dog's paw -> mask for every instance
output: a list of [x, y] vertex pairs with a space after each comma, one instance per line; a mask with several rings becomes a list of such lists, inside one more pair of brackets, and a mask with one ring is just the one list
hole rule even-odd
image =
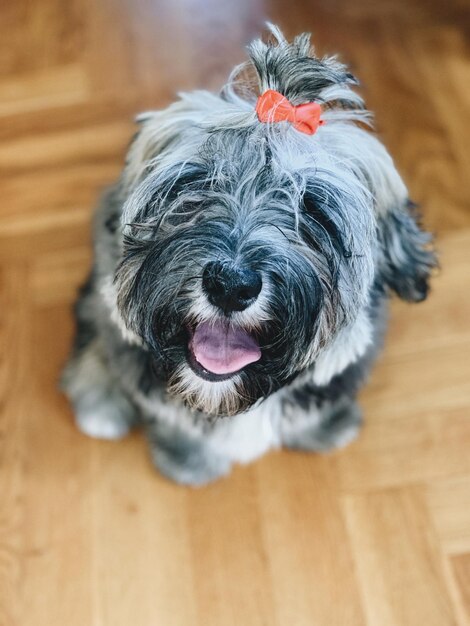
[[62, 376], [61, 383], [62, 388], [72, 403], [75, 415], [75, 422], [79, 430], [90, 437], [110, 440], [123, 438], [139, 420], [139, 411], [112, 376], [100, 351], [99, 346], [96, 342], [88, 345], [79, 354], [72, 357], [66, 367]]
[[129, 432], [131, 428], [131, 424], [120, 415], [113, 414], [109, 409], [101, 410], [98, 408], [89, 412], [85, 411], [77, 413], [75, 422], [78, 428], [82, 433], [90, 437], [101, 439], [112, 440], [120, 439], [126, 436]]
[[155, 465], [164, 476], [178, 483], [196, 486], [201, 486], [214, 481], [229, 473], [231, 466], [230, 460], [226, 457], [217, 454], [203, 437], [199, 437], [180, 432], [165, 433], [163, 437], [159, 429], [152, 428], [148, 433], [150, 443], [152, 459]]
[[196, 486], [203, 486], [221, 478], [229, 473], [231, 466], [229, 462], [224, 459], [199, 460], [195, 465], [192, 458], [190, 463], [179, 463], [166, 455], [162, 455], [161, 452], [157, 452], [152, 455], [154, 464], [164, 477], [183, 485]]
[[75, 408], [76, 415], [75, 420], [77, 426], [80, 431], [88, 436], [99, 439], [114, 440], [124, 438], [137, 422], [137, 415], [136, 410], [130, 402], [122, 396], [117, 398], [115, 393], [111, 398], [107, 399], [104, 398], [96, 399], [96, 402], [87, 402], [83, 401], [78, 403]]
[[326, 409], [320, 421], [316, 420], [310, 424], [304, 424], [301, 428], [290, 432], [284, 438], [284, 444], [288, 447], [299, 450], [322, 452], [327, 452], [334, 449], [343, 448], [357, 438], [362, 426], [362, 414], [358, 405], [352, 401], [344, 401], [333, 404]]

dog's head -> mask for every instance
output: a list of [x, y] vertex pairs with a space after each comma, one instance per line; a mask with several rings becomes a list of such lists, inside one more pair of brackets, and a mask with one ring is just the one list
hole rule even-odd
[[[251, 61], [238, 70], [220, 97], [202, 91], [184, 95], [166, 110], [140, 116], [141, 129], [131, 148], [121, 183], [127, 198], [123, 213], [123, 255], [116, 277], [119, 310], [128, 328], [140, 337], [167, 374], [169, 388], [193, 407], [215, 416], [238, 413], [295, 378], [300, 373], [312, 368], [315, 383], [323, 384], [364, 353], [371, 340], [370, 303], [372, 289], [392, 289], [408, 300], [422, 300], [426, 295], [428, 273], [435, 260], [428, 246], [429, 236], [420, 230], [407, 204], [407, 191], [383, 145], [366, 128], [370, 120], [360, 97], [351, 88], [357, 81], [336, 59], [314, 57], [306, 34], [288, 44], [277, 29], [273, 29], [274, 41], [267, 44], [257, 41], [249, 47]], [[315, 101], [321, 105], [323, 125], [312, 135], [299, 131], [289, 121], [262, 123], [255, 114], [256, 97], [268, 89], [279, 91], [294, 105]]]

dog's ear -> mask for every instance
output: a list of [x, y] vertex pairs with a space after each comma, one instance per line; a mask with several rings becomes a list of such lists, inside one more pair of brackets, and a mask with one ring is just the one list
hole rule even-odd
[[142, 113], [136, 118], [139, 128], [132, 141], [126, 157], [126, 163], [122, 181], [127, 191], [134, 187], [143, 180], [149, 171], [154, 169], [155, 161], [158, 158], [158, 164], [162, 169], [176, 162], [184, 162], [190, 157], [194, 158], [194, 151], [190, 153], [191, 148], [200, 143], [201, 125], [207, 118], [210, 113], [224, 105], [223, 101], [212, 94], [203, 91], [190, 94], [181, 94], [180, 98], [164, 109]]
[[[182, 94], [180, 98], [165, 109], [143, 113], [136, 118], [139, 128], [132, 141], [127, 153], [125, 166], [120, 181], [120, 192], [126, 202], [122, 216], [122, 224], [129, 224], [142, 217], [139, 213], [151, 202], [156, 190], [175, 189], [174, 183], [178, 177], [194, 175], [192, 161], [196, 158], [199, 145], [201, 141], [201, 124], [213, 108], [212, 104], [214, 101], [220, 105], [221, 100], [207, 92], [197, 92], [193, 94]], [[150, 182], [150, 173], [155, 178]], [[157, 181], [154, 176], [162, 176]]]
[[133, 187], [144, 178], [152, 161], [175, 141], [181, 128], [178, 116], [172, 116], [172, 105], [163, 111], [151, 111], [139, 115], [136, 119], [139, 128], [132, 140], [126, 156], [126, 162], [123, 177], [123, 182], [127, 190]]
[[433, 245], [433, 236], [421, 228], [419, 216], [416, 206], [408, 200], [405, 205], [398, 209], [391, 209], [377, 218], [378, 228], [379, 253], [377, 279], [382, 286], [394, 290], [402, 299], [413, 302], [418, 302], [423, 300], [428, 296], [430, 271], [437, 266], [437, 260]]

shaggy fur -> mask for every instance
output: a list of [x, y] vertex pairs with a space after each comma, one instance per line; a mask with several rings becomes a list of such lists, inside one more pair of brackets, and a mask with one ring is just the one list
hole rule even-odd
[[[72, 402], [79, 428], [92, 436], [111, 438], [123, 436], [135, 424], [144, 423], [155, 463], [165, 475], [181, 483], [202, 484], [227, 473], [233, 462], [248, 462], [275, 445], [321, 451], [347, 444], [357, 433], [362, 419], [354, 399], [368, 372], [384, 333], [387, 300], [391, 290], [410, 302], [426, 298], [428, 276], [435, 263], [429, 235], [421, 230], [405, 187], [387, 151], [370, 130], [370, 116], [353, 87], [357, 81], [336, 58], [316, 58], [305, 33], [289, 44], [274, 26], [270, 43], [255, 41], [249, 48], [250, 62], [236, 69], [220, 96], [201, 91], [183, 95], [165, 110], [139, 116], [140, 131], [132, 143], [121, 179], [105, 196], [95, 217], [95, 264], [76, 306], [77, 332], [75, 346], [63, 377], [63, 387]], [[193, 365], [188, 347], [193, 330], [201, 323], [222, 320], [255, 336], [263, 357], [230, 376], [212, 377]], [[246, 309], [227, 312], [211, 303], [203, 286], [203, 271], [214, 261], [235, 268], [248, 268], [263, 280], [260, 294]], [[260, 124], [254, 110], [257, 96], [268, 89], [278, 90], [294, 104], [315, 101], [322, 105], [324, 123], [312, 137], [297, 131], [288, 123]]]

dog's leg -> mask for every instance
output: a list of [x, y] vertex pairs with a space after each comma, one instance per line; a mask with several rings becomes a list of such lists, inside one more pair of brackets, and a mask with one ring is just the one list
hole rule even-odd
[[343, 447], [353, 441], [359, 433], [362, 425], [362, 412], [356, 401], [357, 394], [369, 372], [381, 341], [384, 325], [382, 320], [376, 327], [374, 340], [367, 352], [358, 360], [336, 375], [325, 385], [317, 385], [311, 373], [305, 376], [303, 382], [294, 383], [291, 388], [287, 389], [281, 404], [282, 417], [279, 424], [280, 434], [283, 445], [296, 449], [321, 452]]
[[77, 427], [88, 436], [107, 439], [116, 439], [125, 436], [138, 419], [137, 410], [110, 372], [101, 339], [96, 327], [96, 321], [100, 314], [92, 275], [82, 289], [75, 310], [77, 328], [73, 352], [62, 374], [61, 386], [73, 405]]
[[281, 436], [284, 445], [291, 448], [308, 451], [315, 451], [324, 452], [332, 449], [344, 447], [355, 439], [359, 433], [362, 423], [362, 417], [360, 408], [352, 398], [346, 396], [333, 401], [325, 401], [319, 406], [311, 406], [309, 412], [304, 414], [299, 406], [299, 411], [303, 413], [295, 420], [283, 420], [281, 427]]
[[99, 343], [95, 340], [71, 358], [64, 371], [62, 379], [62, 386], [72, 403], [74, 408], [76, 424], [82, 432], [92, 437], [107, 439], [116, 439], [124, 437], [138, 420], [136, 408], [112, 377], [100, 352]]
[[197, 486], [211, 482], [228, 473], [231, 467], [231, 461], [227, 456], [219, 454], [209, 438], [203, 432], [191, 427], [184, 428], [180, 419], [178, 424], [169, 421], [152, 418], [145, 421], [147, 434], [153, 462], [164, 476], [179, 483]]

